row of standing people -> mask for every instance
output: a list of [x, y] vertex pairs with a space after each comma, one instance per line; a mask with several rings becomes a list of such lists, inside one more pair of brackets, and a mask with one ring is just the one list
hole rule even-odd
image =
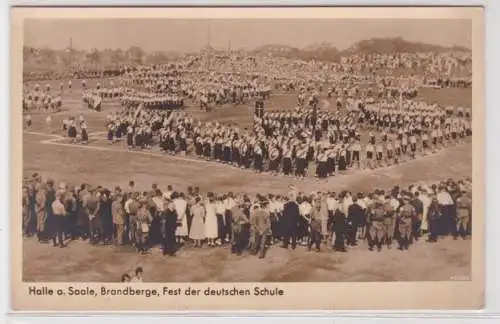
[[151, 190], [144, 192], [135, 191], [133, 182], [127, 192], [117, 187], [113, 190], [85, 185], [75, 189], [61, 183], [57, 188], [51, 180], [44, 182], [35, 177], [25, 185], [23, 192], [23, 229], [26, 236], [36, 234], [41, 242], [52, 240], [54, 246], [64, 247], [66, 243], [79, 238], [88, 239], [91, 244], [105, 243], [132, 244], [142, 253], [146, 253], [151, 246], [160, 244], [165, 254], [174, 255], [179, 247], [191, 240], [197, 248], [205, 242], [211, 247], [230, 244], [233, 253], [241, 254], [247, 247], [262, 258], [273, 243], [281, 241], [284, 248], [301, 244], [319, 249], [322, 242], [331, 242], [336, 251], [346, 251], [345, 242], [350, 246], [356, 246], [360, 237], [368, 242], [368, 248], [381, 250], [383, 242], [391, 246], [393, 238], [398, 239], [401, 250], [407, 250], [411, 242], [420, 238], [422, 231], [429, 232], [428, 241], [435, 242], [439, 236], [452, 234], [455, 238], [460, 235], [465, 238], [471, 233], [472, 205], [470, 188], [459, 182], [448, 181], [426, 188], [412, 186], [404, 190], [397, 187], [387, 192], [378, 189], [366, 195], [353, 195], [346, 191], [339, 193], [317, 193], [306, 195], [293, 192], [283, 196], [255, 196], [226, 194], [218, 196], [212, 193], [201, 194], [198, 189], [189, 189], [187, 194], [177, 193], [170, 186], [164, 192], [154, 185]]

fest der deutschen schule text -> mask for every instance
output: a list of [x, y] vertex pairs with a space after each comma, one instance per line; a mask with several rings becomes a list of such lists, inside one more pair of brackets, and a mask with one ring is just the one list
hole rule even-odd
[[47, 286], [29, 286], [28, 291], [29, 295], [34, 296], [92, 296], [96, 297], [125, 296], [155, 297], [166, 296], [285, 296], [284, 290], [277, 287], [264, 287], [256, 286], [251, 289], [229, 288], [214, 288], [210, 287], [203, 289], [198, 289], [189, 287], [185, 288], [173, 288], [166, 286], [159, 288], [146, 289], [129, 286], [118, 288], [109, 288], [101, 285], [98, 289], [89, 287], [81, 287], [69, 286], [65, 288], [51, 288]]

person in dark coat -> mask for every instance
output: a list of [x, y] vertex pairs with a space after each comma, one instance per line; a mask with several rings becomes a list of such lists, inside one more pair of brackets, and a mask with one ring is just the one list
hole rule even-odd
[[347, 222], [348, 226], [347, 239], [347, 244], [351, 246], [357, 246], [357, 234], [359, 226], [363, 223], [365, 217], [363, 208], [357, 203], [357, 197], [353, 197], [353, 203], [348, 207]]
[[70, 118], [68, 130], [68, 137], [69, 137], [71, 142], [74, 142], [76, 138], [77, 134], [76, 126], [75, 124], [75, 120], [73, 116], [72, 118]]
[[346, 216], [343, 211], [342, 211], [338, 208], [337, 208], [334, 214], [334, 222], [333, 222], [335, 237], [334, 248], [333, 246], [334, 251], [342, 252], [346, 252], [345, 243]]
[[249, 220], [245, 214], [243, 209], [245, 205], [239, 204], [234, 206], [231, 210], [232, 215], [231, 219], [232, 223], [231, 231], [232, 229], [231, 242], [232, 240], [231, 252], [239, 255], [243, 252], [245, 245], [245, 240], [243, 234], [244, 225], [249, 224]]
[[103, 189], [101, 193], [100, 202], [100, 212], [102, 231], [102, 238], [105, 244], [112, 242], [113, 236], [113, 223], [111, 209], [112, 200], [110, 199], [111, 193], [108, 189]]
[[65, 225], [65, 238], [69, 238], [74, 239], [77, 234], [76, 230], [77, 214], [77, 204], [76, 199], [74, 195], [74, 188], [72, 187], [65, 191], [63, 198], [64, 205], [66, 210], [67, 214]]
[[292, 249], [296, 248], [297, 235], [298, 225], [301, 218], [298, 204], [293, 200], [287, 198], [287, 202], [284, 204], [284, 208], [282, 217], [281, 222], [283, 233], [283, 248], [288, 248], [291, 238], [291, 245]]
[[164, 213], [163, 226], [163, 231], [164, 235], [163, 242], [163, 255], [174, 256], [177, 250], [176, 239], [175, 235], [177, 227], [177, 215], [174, 204], [170, 201], [168, 201], [167, 206]]
[[439, 233], [439, 225], [440, 219], [442, 215], [441, 207], [440, 207], [436, 197], [434, 196], [428, 208], [427, 217], [429, 228], [429, 235], [427, 241], [432, 243], [437, 242], [437, 240]]
[[83, 240], [87, 239], [89, 236], [89, 223], [88, 212], [86, 206], [86, 202], [90, 194], [88, 190], [90, 187], [85, 184], [81, 184], [79, 189], [77, 193], [77, 205], [76, 207], [77, 211], [75, 229], [75, 234], [74, 239], [79, 238]]
[[48, 237], [47, 238], [51, 237], [55, 230], [56, 229], [53, 214], [52, 208], [52, 204], [56, 199], [56, 191], [55, 189], [53, 180], [48, 179], [50, 180], [47, 180], [47, 188], [45, 196], [46, 224], [46, 233]]
[[102, 224], [100, 216], [100, 199], [101, 193], [95, 189], [92, 189], [91, 194], [87, 198], [85, 204], [85, 208], [87, 209], [87, 213], [89, 221], [89, 243], [94, 245], [100, 242], [102, 238]]
[[81, 143], [83, 144], [87, 144], [89, 139], [87, 130], [87, 126], [85, 122], [83, 120], [80, 125], [81, 131]]

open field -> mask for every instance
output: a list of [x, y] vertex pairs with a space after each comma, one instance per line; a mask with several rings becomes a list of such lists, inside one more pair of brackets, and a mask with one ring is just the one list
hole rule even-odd
[[23, 281], [34, 281], [117, 282], [123, 273], [132, 273], [137, 266], [141, 266], [145, 272], [145, 281], [154, 282], [297, 282], [301, 281], [318, 282], [341, 281], [346, 282], [365, 281], [443, 281], [455, 276], [464, 280], [470, 276], [471, 241], [454, 241], [447, 239], [433, 245], [420, 241], [406, 253], [395, 249], [378, 252], [370, 252], [364, 244], [346, 253], [339, 253], [324, 249], [320, 253], [308, 252], [302, 247], [292, 250], [284, 250], [276, 246], [269, 249], [265, 259], [244, 255], [237, 257], [226, 248], [181, 249], [175, 257], [165, 257], [155, 248], [150, 255], [140, 255], [127, 248], [108, 246], [90, 247], [87, 242], [77, 241], [73, 242], [65, 249], [53, 248], [50, 244], [41, 245], [34, 239], [25, 239], [23, 249]]
[[[447, 239], [432, 245], [420, 241], [407, 254], [397, 250], [369, 252], [364, 244], [344, 254], [335, 253], [326, 248], [319, 254], [306, 252], [301, 248], [289, 252], [273, 246], [264, 260], [246, 256], [239, 258], [230, 254], [227, 249], [182, 249], [175, 258], [164, 258], [154, 249], [152, 255], [143, 256], [131, 253], [126, 248], [104, 247], [91, 247], [80, 241], [71, 242], [67, 249], [56, 249], [27, 238], [23, 244], [23, 279], [29, 281], [117, 281], [122, 273], [133, 270], [138, 264], [145, 269], [145, 280], [178, 282], [201, 281], [368, 281], [447, 280], [452, 276], [468, 276], [470, 272], [471, 241], [452, 241]], [[117, 106], [103, 104], [103, 112], [94, 112], [81, 108], [79, 84], [74, 81], [72, 94], [63, 96], [64, 111], [53, 116], [52, 131], [60, 127], [60, 121], [67, 116], [77, 114], [82, 111], [88, 123], [92, 142], [89, 146], [71, 145], [50, 133], [44, 121], [46, 113], [32, 114], [34, 125], [23, 137], [23, 169], [28, 175], [36, 171], [47, 177], [75, 184], [83, 182], [105, 186], [125, 185], [133, 179], [139, 189], [149, 189], [153, 181], [164, 188], [169, 184], [181, 190], [190, 185], [198, 185], [202, 191], [223, 191], [284, 194], [292, 183], [305, 193], [317, 190], [339, 190], [363, 191], [421, 182], [437, 181], [444, 178], [472, 177], [472, 152], [470, 143], [451, 148], [434, 155], [420, 158], [414, 161], [383, 169], [355, 172], [319, 181], [313, 178], [298, 182], [294, 179], [262, 175], [202, 160], [168, 156], [160, 153], [130, 152], [116, 145], [110, 145], [103, 140], [104, 122], [108, 107]], [[196, 107], [187, 107], [197, 118], [235, 121], [241, 125], [250, 124], [251, 111], [247, 106], [217, 108], [208, 114], [200, 113]], [[441, 104], [470, 105], [471, 97], [470, 90], [459, 89], [427, 90], [419, 95], [427, 101]], [[284, 109], [295, 104], [295, 95], [277, 95], [266, 105], [267, 109]], [[325, 109], [333, 109], [333, 103], [320, 98]], [[59, 81], [53, 84], [54, 89], [59, 86]]]

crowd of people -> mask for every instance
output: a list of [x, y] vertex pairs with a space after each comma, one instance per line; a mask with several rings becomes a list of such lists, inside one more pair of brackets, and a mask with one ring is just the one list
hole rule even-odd
[[154, 183], [150, 190], [142, 191], [137, 190], [132, 180], [127, 188], [94, 186], [84, 183], [76, 186], [65, 183], [56, 184], [52, 179], [43, 180], [40, 175], [34, 174], [25, 179], [22, 198], [23, 232], [26, 236], [36, 236], [41, 243], [51, 243], [56, 247], [65, 247], [75, 240], [86, 240], [93, 245], [105, 244], [132, 245], [141, 253], [148, 253], [153, 246], [160, 246], [164, 254], [175, 255], [179, 248], [190, 246], [196, 248], [226, 246], [239, 256], [246, 250], [263, 258], [267, 249], [279, 243], [283, 248], [303, 246], [310, 250], [314, 247], [319, 252], [327, 246], [340, 253], [362, 244], [372, 251], [395, 246], [404, 251], [408, 250], [412, 243], [427, 235], [427, 242], [434, 242], [445, 236], [467, 239], [471, 236], [472, 208], [472, 187], [469, 178], [456, 181], [449, 179], [432, 184], [415, 184], [405, 188], [397, 186], [386, 190], [378, 189], [365, 193], [353, 193], [349, 191], [304, 193], [291, 186], [289, 192], [282, 195], [260, 194], [253, 196], [242, 193], [202, 193], [198, 187], [188, 187], [186, 192], [177, 190], [170, 185], [163, 189]]
[[[304, 87], [308, 91], [327, 92], [330, 98], [333, 94], [341, 102], [353, 97], [373, 97], [399, 96], [399, 92], [407, 99], [414, 99], [421, 87], [455, 87], [470, 88], [472, 71], [471, 56], [469, 52], [451, 51], [446, 53], [411, 53], [356, 55], [345, 56], [338, 62], [305, 61], [272, 56], [259, 56], [247, 54], [226, 53], [222, 55], [209, 52], [204, 52], [179, 59], [173, 63], [131, 67], [117, 67], [110, 69], [90, 69], [80, 68], [71, 75], [63, 76], [58, 74], [51, 79], [85, 79], [114, 77], [120, 79], [120, 88], [112, 86], [100, 89], [98, 85], [91, 95], [84, 93], [83, 100], [99, 95], [103, 98], [124, 96], [127, 87], [144, 96], [159, 101], [156, 96], [176, 97], [172, 101], [188, 100], [204, 109], [213, 105], [250, 103], [257, 98], [264, 100], [270, 97], [272, 89], [297, 92]], [[32, 74], [41, 78], [53, 76], [48, 72]], [[402, 69], [404, 73], [394, 73]], [[114, 69], [116, 73], [109, 75]]]
[[120, 113], [108, 115], [108, 139], [113, 142], [124, 140], [129, 148], [149, 148], [156, 146], [170, 154], [192, 155], [197, 157], [259, 172], [267, 172], [302, 178], [311, 173], [322, 179], [351, 168], [360, 169], [381, 167], [407, 161], [465, 141], [472, 135], [470, 111], [461, 107], [443, 107], [407, 100], [399, 103], [381, 102], [374, 104], [358, 101], [352, 104], [351, 109], [333, 112], [298, 106], [295, 110], [267, 112], [255, 117], [251, 129], [242, 129], [234, 124], [195, 120], [189, 113], [124, 107]]
[[[471, 87], [471, 54], [459, 52], [436, 53], [352, 55], [335, 62], [302, 61], [270, 56], [200, 54], [183, 58], [175, 64], [157, 65], [119, 70], [114, 81], [104, 81], [102, 73], [80, 74], [83, 105], [94, 110], [106, 109], [108, 102], [115, 100], [121, 104], [118, 111], [108, 113], [105, 122], [109, 143], [122, 144], [130, 149], [160, 150], [168, 154], [178, 154], [220, 163], [233, 167], [301, 179], [312, 176], [324, 179], [352, 170], [371, 169], [402, 163], [469, 140], [472, 133], [470, 107], [444, 107], [415, 100], [422, 87]], [[321, 252], [348, 252], [357, 247], [379, 252], [392, 247], [408, 252], [418, 240], [430, 244], [446, 237], [469, 239], [472, 233], [472, 180], [466, 179], [413, 184], [407, 187], [377, 188], [369, 192], [331, 191], [301, 192], [295, 187], [279, 195], [260, 193], [255, 195], [242, 192], [203, 192], [196, 186], [176, 188], [154, 184], [147, 190], [139, 190], [132, 180], [126, 188], [87, 184], [72, 184], [46, 179], [35, 173], [24, 179], [22, 195], [23, 236], [36, 237], [40, 243], [66, 248], [79, 239], [93, 245], [132, 246], [138, 253], [147, 254], [158, 246], [164, 255], [173, 256], [180, 250], [191, 248], [226, 248], [236, 255], [249, 254], [264, 258], [268, 250], [278, 247]], [[296, 108], [261, 111], [256, 108], [250, 127], [241, 127], [237, 123], [197, 119], [180, 107], [193, 103], [206, 111], [213, 105], [261, 103], [277, 92], [294, 93], [297, 97]], [[61, 95], [56, 96], [48, 83], [43, 90], [38, 84], [24, 92], [23, 107], [25, 111], [60, 110], [62, 106]], [[88, 144], [87, 124], [81, 115], [63, 119], [63, 128], [72, 143]], [[143, 269], [137, 268], [134, 273], [123, 275], [122, 281], [142, 281]], [[320, 106], [320, 98], [335, 98], [335, 107], [328, 109]], [[84, 78], [101, 78], [94, 87], [88, 87]], [[73, 90], [69, 80], [66, 88], [62, 81], [58, 91]], [[26, 124], [31, 126], [31, 117], [27, 115]]]
[[260, 82], [252, 76], [247, 74], [222, 73], [221, 71], [195, 71], [184, 66], [166, 64], [142, 68], [132, 73], [125, 74], [128, 85], [142, 88], [149, 93], [154, 94], [166, 94], [170, 95], [181, 96], [204, 108], [209, 105], [240, 104], [247, 102], [256, 97], [268, 98], [271, 93], [271, 86]]
[[73, 66], [68, 70], [62, 71], [64, 70], [25, 71], [23, 74], [23, 82], [58, 80], [71, 79], [75, 80], [80, 79], [96, 79], [114, 77], [118, 77], [136, 70], [136, 66], [117, 64], [113, 66], [101, 67], [92, 67], [81, 65]]
[[[123, 110], [107, 119], [108, 139], [113, 142], [121, 140], [125, 135], [128, 148], [151, 148], [156, 146], [171, 154], [191, 155], [255, 171], [301, 177], [311, 173], [322, 179], [351, 168], [373, 168], [402, 162], [466, 140], [472, 133], [470, 108], [456, 107], [440, 107], [413, 100], [418, 93], [418, 89], [429, 77], [403, 76], [374, 73], [382, 69], [394, 69], [401, 65], [418, 70], [419, 65], [426, 73], [458, 70], [468, 72], [468, 56], [452, 53], [449, 57], [441, 55], [405, 55], [390, 56], [378, 55], [344, 59], [341, 63], [303, 62], [271, 57], [255, 59], [251, 56], [234, 57], [228, 56], [191, 56], [175, 64], [144, 67], [125, 74], [127, 84], [139, 85], [151, 92], [131, 92], [122, 100]], [[233, 124], [196, 121], [187, 113], [174, 114], [156, 109], [165, 107], [165, 94], [180, 94], [190, 100], [199, 101], [201, 109], [212, 103], [219, 104], [228, 102], [238, 103], [242, 91], [248, 91], [242, 97], [254, 98], [259, 92], [262, 100], [268, 97], [255, 89], [270, 89], [266, 85], [273, 81], [280, 80], [276, 87], [297, 92], [297, 109], [257, 114], [250, 129], [241, 129]], [[329, 112], [318, 109], [318, 97], [327, 90], [324, 83], [328, 84], [328, 98], [335, 94], [337, 101], [337, 112]], [[373, 74], [360, 74], [364, 68], [344, 69], [349, 65], [358, 65], [369, 66]], [[293, 68], [297, 72], [293, 78], [289, 72]], [[202, 88], [208, 84], [215, 88]], [[282, 68], [273, 69], [277, 65]]]
[[62, 99], [60, 93], [56, 94], [51, 90], [51, 87], [48, 83], [43, 90], [39, 84], [37, 84], [31, 89], [25, 87], [23, 92], [22, 107], [24, 112], [37, 111], [56, 112], [62, 110]]
[[[228, 55], [209, 55], [202, 53], [197, 56], [189, 56], [173, 64], [146, 66], [125, 70], [115, 87], [114, 81], [98, 82], [93, 90], [88, 88], [85, 80], [81, 81], [83, 103], [90, 109], [99, 110], [105, 108], [109, 98], [121, 101], [122, 111], [109, 114], [106, 121], [107, 137], [112, 143], [122, 142], [131, 149], [160, 149], [170, 154], [187, 155], [255, 171], [301, 178], [311, 175], [324, 179], [351, 169], [378, 168], [403, 162], [467, 140], [472, 134], [470, 108], [458, 107], [441, 107], [414, 100], [421, 86], [437, 75], [441, 83], [445, 82], [442, 76], [446, 70], [449, 78], [456, 78], [456, 71], [467, 74], [471, 65], [467, 54], [413, 54], [353, 56], [342, 59], [340, 63], [292, 60], [283, 58]], [[279, 88], [297, 93], [297, 108], [256, 113], [251, 127], [241, 129], [234, 123], [195, 120], [186, 112], [171, 112], [185, 106], [185, 100], [198, 103], [203, 110], [212, 104], [242, 103], [248, 100], [262, 102], [270, 96], [270, 86], [273, 82]], [[49, 83], [43, 92], [37, 83], [32, 91], [26, 90], [23, 106], [27, 110], [44, 108], [53, 111], [62, 107], [60, 96], [52, 98]], [[319, 98], [326, 93], [328, 97], [336, 96], [336, 110], [319, 109]], [[407, 75], [380, 72], [393, 71], [400, 68], [413, 69], [415, 73]], [[68, 91], [73, 88], [69, 80]], [[65, 88], [61, 82], [60, 91]], [[416, 74], [420, 71], [427, 75]]]

